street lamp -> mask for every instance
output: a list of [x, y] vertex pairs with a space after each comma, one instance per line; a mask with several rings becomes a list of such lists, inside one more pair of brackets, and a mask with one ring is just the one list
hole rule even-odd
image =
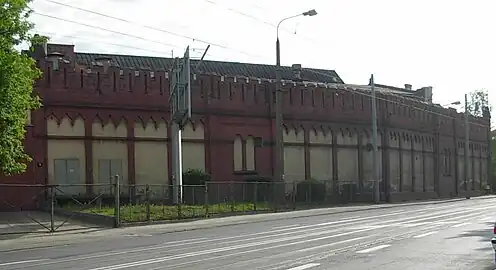
[[[469, 140], [470, 132], [469, 119], [468, 102], [468, 98], [467, 94], [465, 94], [464, 99], [465, 103], [464, 114], [464, 183], [464, 188], [466, 192], [467, 190], [467, 183], [469, 179], [468, 165], [470, 161], [469, 158], [469, 145], [470, 141]], [[446, 107], [452, 105], [461, 105], [461, 101], [455, 101], [448, 104], [443, 105], [443, 107]], [[459, 195], [459, 185], [457, 182], [456, 189], [456, 191]]]
[[317, 15], [316, 9], [313, 9], [308, 11], [282, 19], [277, 25], [276, 32], [277, 30], [276, 51], [276, 90], [275, 101], [276, 105], [275, 110], [276, 125], [275, 152], [275, 165], [274, 163], [275, 171], [274, 169], [275, 180], [279, 181], [283, 181], [284, 175], [283, 176], [284, 168], [284, 160], [283, 137], [283, 122], [282, 101], [281, 78], [280, 50], [279, 32], [279, 28], [282, 22], [294, 18], [301, 16], [313, 16]]
[[443, 105], [443, 107], [446, 107], [452, 105], [461, 105], [461, 102], [459, 101], [454, 101], [456, 102], [452, 102], [448, 104]]

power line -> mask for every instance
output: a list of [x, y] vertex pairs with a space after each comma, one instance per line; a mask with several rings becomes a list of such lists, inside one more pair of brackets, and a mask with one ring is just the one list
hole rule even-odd
[[[37, 30], [34, 32], [40, 35], [62, 37], [71, 39], [80, 40], [84, 40], [99, 44], [105, 44], [117, 47], [121, 47], [124, 48], [137, 50], [154, 53], [157, 54], [165, 54], [170, 55], [171, 58], [172, 56], [172, 52], [170, 51], [161, 51], [148, 49], [141, 47], [137, 47], [123, 44], [104, 41], [94, 39], [85, 37], [66, 35], [60, 35], [56, 33], [51, 32], [39, 31]], [[208, 57], [209, 56], [218, 57], [207, 52]], [[200, 51], [199, 49], [193, 49], [194, 52], [196, 50]], [[196, 58], [190, 57], [194, 60]]]
[[[376, 100], [381, 100], [390, 103], [420, 111], [447, 118], [456, 120], [457, 118], [450, 115], [448, 115], [434, 111], [430, 110], [399, 102], [376, 96]], [[372, 95], [370, 94], [365, 93], [361, 91], [346, 89], [348, 88], [344, 88], [342, 89], [337, 89], [339, 90], [343, 90], [348, 92], [365, 96], [372, 98]], [[332, 76], [328, 74], [314, 70], [308, 69], [305, 70], [307, 71], [324, 76], [328, 77], [332, 79]], [[419, 101], [417, 100], [398, 95], [390, 94], [389, 95], [405, 100], [407, 100], [417, 102]], [[487, 129], [488, 125], [485, 125], [474, 122], [470, 122], [470, 124], [483, 127]], [[424, 105], [429, 106], [429, 103]]]
[[92, 39], [91, 38], [79, 37], [68, 35], [58, 35], [57, 33], [53, 33], [41, 31], [36, 31], [37, 34], [48, 36], [56, 36], [74, 39], [79, 40], [85, 40], [97, 43], [110, 45], [113, 46], [125, 48], [138, 50], [155, 53], [172, 55], [171, 54], [171, 52], [158, 51], [154, 50], [147, 49], [140, 47], [131, 46], [122, 44], [103, 41]]
[[87, 27], [96, 29], [116, 34], [134, 38], [142, 40], [159, 44], [171, 47], [180, 48], [182, 48], [178, 46], [173, 44], [166, 43], [159, 41], [150, 39], [135, 35], [117, 31], [97, 26], [95, 26], [75, 21], [58, 17], [50, 15], [37, 12], [33, 12], [33, 14], [53, 19], [71, 23], [84, 26]]
[[[221, 48], [236, 51], [249, 56], [261, 57], [262, 56], [255, 55], [242, 51], [237, 50], [224, 45], [213, 43], [192, 37], [176, 33], [166, 30], [138, 23], [98, 12], [62, 3], [52, 0], [44, 0], [44, 1], [74, 9], [93, 14], [136, 25], [153, 30], [180, 37], [197, 41]], [[80, 25], [87, 27], [134, 38], [163, 45], [178, 48], [182, 48], [176, 45], [166, 43], [159, 41], [150, 39], [135, 35], [117, 31], [97, 26], [95, 26], [71, 20], [37, 12], [33, 12], [34, 14], [53, 19]], [[384, 98], [376, 97], [376, 99], [410, 108], [448, 118], [455, 119], [455, 117], [447, 115], [430, 110], [428, 110], [410, 105], [390, 100]], [[228, 8], [230, 10], [243, 16], [257, 20], [271, 26], [276, 27], [275, 25], [261, 20], [251, 15]], [[153, 52], [159, 52], [157, 51], [149, 50], [120, 44], [104, 42], [110, 45], [135, 49]], [[345, 89], [339, 89], [366, 96], [371, 98], [371, 95], [362, 92]], [[333, 77], [328, 74], [312, 70], [308, 71], [331, 78]], [[415, 101], [412, 99], [408, 99], [404, 97], [396, 95], [392, 95], [402, 99]], [[219, 4], [211, 0], [204, 0], [213, 4]], [[476, 123], [470, 123], [475, 125], [486, 126]], [[71, 38], [77, 38], [76, 36]]]
[[220, 44], [208, 41], [191, 36], [184, 35], [167, 30], [155, 27], [148, 25], [142, 24], [129, 20], [117, 17], [87, 9], [76, 6], [71, 5], [52, 0], [43, 0], [43, 1], [73, 9], [85, 12], [112, 19], [116, 20], [130, 24], [135, 25], [152, 30], [157, 31], [178, 37], [200, 42], [224, 49], [233, 51], [250, 56], [258, 58], [265, 58], [258, 55], [255, 55]]
[[[232, 12], [237, 14], [251, 19], [257, 21], [274, 28], [277, 28], [277, 24], [271, 23], [263, 20], [257, 17], [247, 13], [245, 13], [236, 9], [220, 4], [219, 3], [212, 0], [203, 0], [206, 2], [211, 3], [209, 4], [220, 6]], [[280, 28], [285, 32], [293, 34], [308, 40], [308, 41], [321, 43], [323, 41], [316, 40], [312, 38], [298, 34], [296, 34], [296, 32], [291, 31], [284, 28]], [[258, 6], [254, 6], [257, 7], [255, 8], [262, 9], [262, 8]]]

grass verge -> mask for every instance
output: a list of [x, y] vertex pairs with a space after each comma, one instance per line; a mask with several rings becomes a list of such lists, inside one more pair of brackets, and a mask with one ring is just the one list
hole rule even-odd
[[[197, 218], [205, 218], [209, 215], [244, 213], [250, 213], [256, 211], [268, 211], [274, 209], [267, 203], [263, 203], [255, 205], [248, 203], [239, 204], [221, 203], [223, 204], [201, 205], [179, 205], [175, 206], [165, 205], [149, 205], [149, 214], [148, 212], [146, 204], [128, 205], [122, 205], [120, 209], [121, 222], [135, 222], [150, 221], [173, 220]], [[65, 208], [65, 210], [108, 216], [114, 216], [114, 212], [115, 210], [113, 206], [96, 206], [92, 207], [87, 207], [83, 209], [79, 209], [71, 207]]]

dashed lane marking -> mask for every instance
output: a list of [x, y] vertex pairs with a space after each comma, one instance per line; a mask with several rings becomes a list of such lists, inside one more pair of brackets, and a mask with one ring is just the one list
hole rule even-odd
[[374, 247], [359, 251], [357, 251], [358, 254], [362, 254], [374, 252], [376, 251], [390, 247], [392, 245], [381, 245]]

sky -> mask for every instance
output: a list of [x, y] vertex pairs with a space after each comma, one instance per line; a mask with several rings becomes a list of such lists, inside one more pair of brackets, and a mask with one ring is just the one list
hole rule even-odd
[[[115, 54], [125, 54], [169, 57], [183, 55], [186, 46], [190, 45], [192, 57], [200, 57], [208, 44], [212, 44], [205, 59], [226, 61], [275, 64], [275, 53], [276, 25], [282, 19], [314, 8], [319, 14], [311, 17], [302, 16], [285, 21], [281, 26], [280, 34], [281, 48], [281, 63], [285, 65], [300, 64], [304, 67], [336, 70], [345, 83], [356, 84], [366, 84], [373, 73], [376, 83], [402, 87], [406, 84], [412, 84], [414, 89], [432, 85], [435, 103], [446, 104], [462, 100], [465, 93], [479, 89], [487, 89], [492, 107], [496, 106], [496, 95], [490, 94], [496, 91], [495, 69], [496, 57], [496, 39], [494, 34], [496, 1], [492, 0], [309, 0], [302, 1], [288, 0], [255, 0], [249, 1], [213, 0], [35, 0], [31, 5], [35, 12], [30, 19], [36, 24], [35, 31], [41, 34], [50, 36], [53, 43], [75, 44], [76, 51]], [[118, 20], [56, 4], [50, 1], [66, 4], [124, 20]], [[52, 17], [75, 21], [76, 23], [65, 22]]]

